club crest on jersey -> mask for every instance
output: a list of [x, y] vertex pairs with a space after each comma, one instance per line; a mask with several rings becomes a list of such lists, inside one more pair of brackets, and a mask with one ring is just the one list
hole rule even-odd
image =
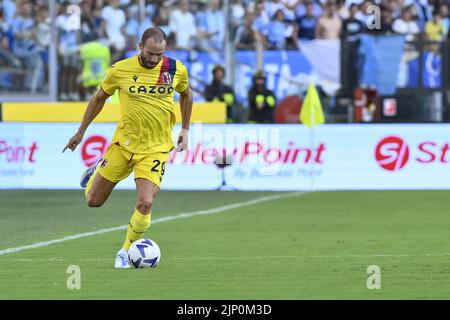
[[164, 72], [163, 75], [163, 81], [165, 85], [171, 85], [172, 83], [172, 77], [170, 73], [168, 72]]

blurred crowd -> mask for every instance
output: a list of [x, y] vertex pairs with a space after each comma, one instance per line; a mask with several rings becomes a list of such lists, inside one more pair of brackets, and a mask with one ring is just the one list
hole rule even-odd
[[[77, 88], [81, 82], [87, 91], [98, 82], [98, 78], [109, 64], [125, 57], [128, 52], [135, 51], [141, 34], [147, 27], [160, 26], [168, 35], [168, 49], [220, 51], [224, 49], [225, 37], [234, 42], [238, 50], [255, 50], [258, 42], [267, 50], [301, 50], [301, 40], [324, 39], [338, 39], [342, 37], [353, 37], [361, 33], [380, 34], [396, 33], [405, 35], [409, 41], [419, 36], [432, 41], [441, 41], [449, 36], [449, 0], [230, 0], [230, 23], [227, 27], [222, 0], [163, 0], [145, 1], [144, 6], [137, 0], [57, 0], [56, 28], [57, 26], [60, 100], [77, 100], [82, 98]], [[0, 9], [0, 89], [5, 90], [25, 90], [37, 93], [46, 82], [44, 70], [49, 62], [48, 51], [51, 40], [51, 23], [49, 13], [48, 0], [3, 0]], [[380, 19], [376, 19], [374, 15], [379, 14]]]

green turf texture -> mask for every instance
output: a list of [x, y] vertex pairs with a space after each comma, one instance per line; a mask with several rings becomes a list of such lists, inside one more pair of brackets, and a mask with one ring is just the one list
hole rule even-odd
[[[447, 191], [348, 191], [344, 192], [314, 192], [229, 210], [215, 214], [157, 223], [152, 226], [146, 236], [159, 243], [162, 253], [160, 265], [155, 269], [114, 270], [113, 263], [115, 254], [122, 244], [125, 230], [116, 231], [15, 253], [0, 255], [0, 299], [450, 299], [450, 293], [450, 198]], [[26, 190], [0, 190], [0, 250], [126, 224], [132, 213], [136, 195], [134, 191], [114, 191], [107, 203], [101, 208], [87, 208], [82, 191]], [[228, 205], [277, 194], [273, 192], [161, 191], [154, 206], [153, 219]], [[78, 265], [81, 271], [81, 290], [68, 290], [66, 283], [69, 276], [66, 272], [69, 265]], [[367, 285], [367, 268], [371, 265], [378, 265], [381, 271], [381, 289], [368, 290]]]

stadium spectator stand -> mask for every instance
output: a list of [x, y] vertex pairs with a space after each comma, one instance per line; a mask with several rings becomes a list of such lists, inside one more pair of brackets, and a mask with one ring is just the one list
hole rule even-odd
[[[230, 0], [229, 25], [225, 22], [226, 14], [222, 0], [158, 0], [154, 1], [126, 0], [57, 0], [57, 17], [53, 24], [57, 27], [58, 81], [58, 99], [78, 101], [86, 87], [85, 75], [99, 70], [87, 70], [87, 65], [81, 54], [83, 46], [94, 41], [109, 46], [112, 63], [127, 56], [128, 52], [135, 52], [142, 32], [148, 27], [157, 25], [168, 34], [168, 50], [186, 50], [189, 58], [193, 60], [198, 52], [209, 52], [213, 55], [224, 52], [226, 41], [234, 43], [236, 50], [256, 50], [259, 41], [265, 50], [292, 51], [303, 51], [301, 42], [306, 40], [325, 39], [358, 40], [359, 35], [404, 34], [407, 41], [430, 40], [436, 43], [422, 46], [427, 50], [437, 53], [443, 43], [448, 42], [450, 21], [448, 0]], [[48, 0], [2, 0], [0, 8], [0, 93], [22, 92], [37, 93], [48, 90], [48, 74], [51, 25]], [[379, 24], [376, 28], [367, 27], [376, 23], [373, 13], [374, 7], [380, 11]], [[412, 62], [410, 57], [402, 62], [401, 74], [405, 75], [405, 65]], [[413, 53], [417, 48], [411, 45], [405, 49]], [[254, 64], [248, 72], [253, 74], [258, 67]], [[213, 57], [213, 63], [222, 62]], [[247, 92], [251, 84], [246, 83]], [[203, 88], [193, 90], [204, 92]], [[207, 78], [198, 81], [208, 82]]]

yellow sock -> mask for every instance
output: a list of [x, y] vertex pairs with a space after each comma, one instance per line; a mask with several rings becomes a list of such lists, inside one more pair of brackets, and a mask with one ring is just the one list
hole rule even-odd
[[144, 234], [150, 226], [151, 220], [151, 211], [149, 214], [145, 215], [141, 213], [136, 209], [135, 209], [134, 213], [131, 218], [127, 230], [127, 234], [124, 242], [123, 247], [126, 251], [128, 251], [132, 243], [137, 240], [143, 238]]

